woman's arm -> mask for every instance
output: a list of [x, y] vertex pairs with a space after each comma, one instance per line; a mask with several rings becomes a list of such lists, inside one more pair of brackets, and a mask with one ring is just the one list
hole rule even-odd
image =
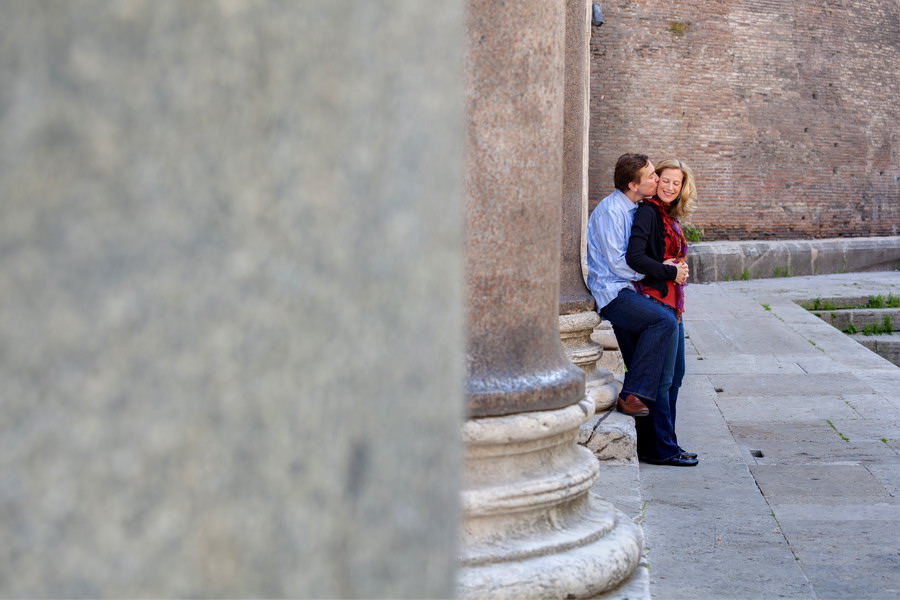
[[626, 253], [626, 262], [633, 269], [650, 277], [661, 280], [675, 280], [679, 270], [675, 266], [655, 260], [647, 255], [646, 250], [654, 231], [658, 231], [658, 216], [654, 207], [645, 204], [637, 208]]

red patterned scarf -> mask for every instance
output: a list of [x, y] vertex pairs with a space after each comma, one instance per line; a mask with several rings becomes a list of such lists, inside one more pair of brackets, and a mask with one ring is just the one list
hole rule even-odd
[[[688, 252], [687, 241], [678, 220], [669, 215], [668, 206], [656, 196], [645, 198], [643, 201], [653, 206], [662, 218], [665, 238], [665, 248], [664, 259], [676, 259], [681, 261], [685, 260]], [[679, 318], [684, 311], [684, 286], [675, 284], [671, 281], [667, 281], [667, 287], [671, 293], [662, 298], [658, 292], [637, 282], [635, 286], [639, 292], [650, 296], [674, 308]]]

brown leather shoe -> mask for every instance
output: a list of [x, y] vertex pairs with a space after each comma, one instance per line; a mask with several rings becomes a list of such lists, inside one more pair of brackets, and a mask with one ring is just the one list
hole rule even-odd
[[632, 394], [629, 394], [625, 397], [619, 396], [617, 402], [617, 410], [627, 415], [634, 417], [641, 417], [649, 415], [649, 410], [645, 404], [636, 396]]

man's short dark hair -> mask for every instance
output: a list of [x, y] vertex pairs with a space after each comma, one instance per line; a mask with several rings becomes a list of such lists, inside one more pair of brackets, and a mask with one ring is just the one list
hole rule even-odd
[[632, 182], [638, 183], [638, 173], [650, 162], [648, 156], [644, 154], [628, 153], [619, 157], [616, 163], [614, 173], [615, 188], [623, 192], [628, 192], [628, 184]]

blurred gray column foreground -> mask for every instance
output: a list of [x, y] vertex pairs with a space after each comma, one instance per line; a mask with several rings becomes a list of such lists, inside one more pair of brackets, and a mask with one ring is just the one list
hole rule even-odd
[[462, 256], [464, 3], [460, 2], [224, 1], [36, 2], [4, 1], [0, 23], [0, 340], [0, 595], [8, 597], [449, 597], [454, 587], [464, 369]]
[[642, 547], [642, 530], [610, 504], [588, 494], [600, 471], [596, 457], [574, 442], [580, 425], [596, 412], [593, 400], [584, 394], [584, 372], [568, 359], [560, 342], [559, 319], [565, 5], [561, 0], [546, 0], [517, 4], [514, 28], [507, 19], [497, 18], [491, 0], [471, 0], [469, 13], [467, 75], [469, 153], [466, 174], [469, 195], [466, 213], [467, 353], [467, 420], [463, 427], [465, 465], [462, 495], [463, 522], [458, 594], [464, 598], [590, 598], [627, 580], [638, 566]]

